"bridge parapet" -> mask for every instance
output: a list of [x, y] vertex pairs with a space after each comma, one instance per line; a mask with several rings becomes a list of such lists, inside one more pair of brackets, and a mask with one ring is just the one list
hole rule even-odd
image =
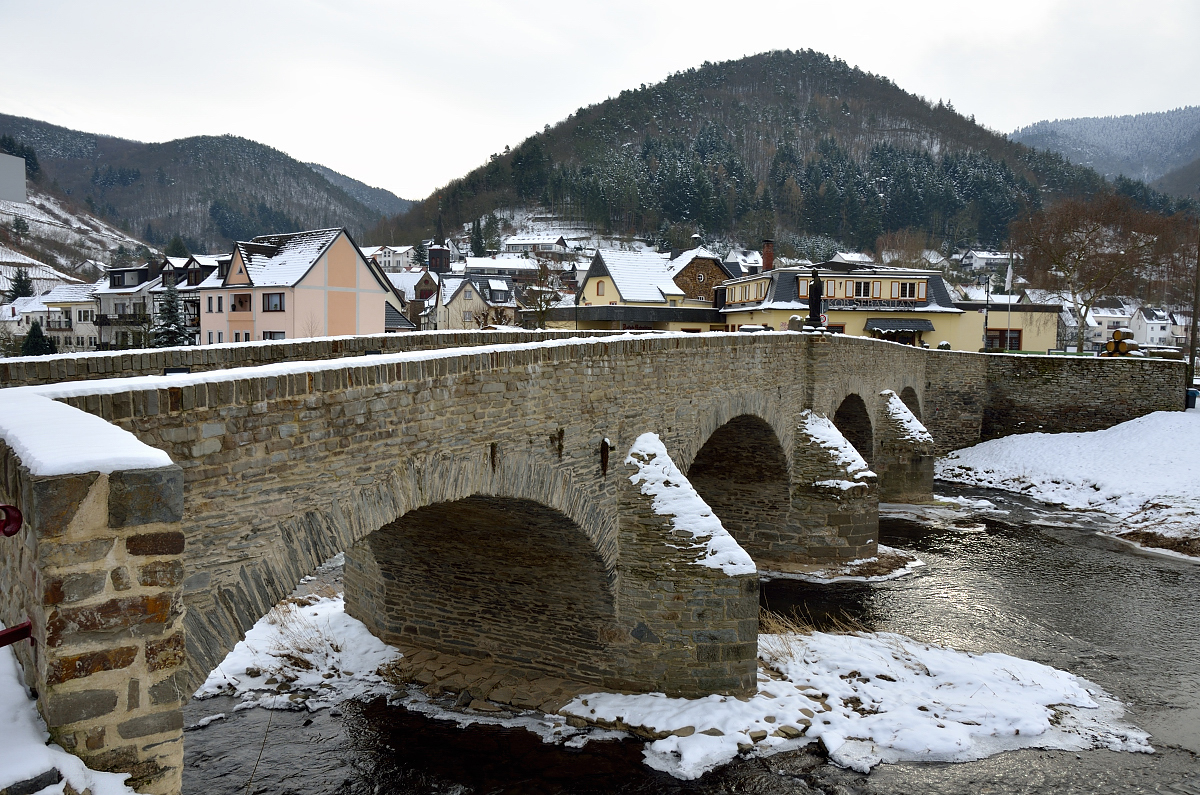
[[[26, 433], [9, 433], [1, 445], [0, 501], [20, 507], [27, 521], [17, 537], [1, 540], [0, 559], [0, 618], [9, 626], [28, 619], [32, 624], [32, 643], [17, 643], [16, 652], [54, 740], [96, 769], [131, 773], [131, 786], [148, 793], [178, 793], [183, 765], [182, 706], [190, 694], [183, 681], [185, 650], [183, 630], [183, 475], [160, 451], [150, 449], [116, 427], [41, 397], [6, 403], [5, 409], [25, 411]], [[107, 471], [80, 471], [63, 461], [55, 440], [70, 439], [84, 467], [94, 464]], [[106, 457], [118, 465], [106, 467], [97, 462]], [[57, 433], [47, 434], [46, 424], [55, 425]]]

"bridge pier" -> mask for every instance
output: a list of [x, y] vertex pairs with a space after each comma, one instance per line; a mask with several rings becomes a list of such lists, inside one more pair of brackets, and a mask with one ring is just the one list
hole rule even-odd
[[185, 685], [182, 590], [184, 538], [180, 525], [183, 507], [183, 477], [179, 467], [36, 477], [0, 442], [0, 502], [18, 505], [26, 521], [17, 537], [0, 540], [0, 592], [5, 594], [0, 616], [8, 627], [28, 619], [32, 624], [32, 643], [19, 642], [14, 648], [54, 741], [81, 758], [93, 769], [131, 774], [128, 784], [140, 792], [168, 794], [180, 792], [183, 766], [182, 706], [190, 694]]
[[800, 564], [823, 560], [846, 561], [876, 556], [878, 543], [878, 492], [877, 477], [860, 454], [827, 418], [810, 410], [804, 410], [795, 431], [792, 458], [791, 511], [789, 518], [791, 526], [797, 528], [804, 543], [796, 556], [770, 562], [767, 567], [785, 571], [797, 568]]
[[884, 390], [878, 394], [876, 439], [878, 445], [872, 469], [879, 475], [879, 500], [885, 502], [914, 503], [932, 502], [935, 457], [933, 438], [901, 398], [893, 390]]
[[[346, 609], [379, 637], [411, 657], [422, 651], [499, 670], [516, 670], [566, 680], [584, 688], [691, 696], [752, 693], [756, 683], [758, 584], [750, 558], [726, 535], [741, 564], [730, 571], [707, 564], [706, 550], [689, 535], [697, 516], [673, 514], [631, 479], [646, 471], [669, 471], [673, 494], [692, 490], [689, 483], [670, 461], [664, 447], [615, 467], [616, 544], [595, 544], [603, 535], [601, 528], [582, 528], [558, 511], [531, 500], [479, 495], [416, 509], [369, 535], [346, 552]], [[446, 686], [458, 690], [451, 682], [457, 672], [447, 667]], [[721, 529], [698, 496], [694, 502]], [[616, 553], [606, 562], [604, 546]]]

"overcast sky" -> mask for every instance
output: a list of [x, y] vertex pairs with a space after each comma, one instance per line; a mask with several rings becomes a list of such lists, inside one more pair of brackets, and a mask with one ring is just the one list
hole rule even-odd
[[1193, 0], [1010, 0], [1006, 2], [746, 0], [739, 2], [616, 0], [605, 2], [445, 0], [248, 0], [181, 3], [121, 0], [0, 0], [0, 110], [87, 131], [149, 141], [226, 132], [250, 138], [410, 198], [418, 198], [576, 109], [688, 67], [774, 49], [816, 49], [891, 79], [904, 89], [934, 99], [950, 99], [958, 110], [1003, 133], [1042, 119], [1147, 112], [1200, 104], [1200, 2]]

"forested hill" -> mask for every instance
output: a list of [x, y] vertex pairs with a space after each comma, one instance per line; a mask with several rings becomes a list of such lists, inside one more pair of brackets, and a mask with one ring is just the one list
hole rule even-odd
[[798, 246], [809, 236], [827, 236], [849, 245], [870, 249], [881, 233], [910, 228], [925, 231], [931, 245], [1002, 242], [1012, 217], [1052, 196], [1087, 194], [1109, 189], [1101, 176], [1054, 153], [1035, 152], [975, 123], [948, 104], [909, 94], [888, 80], [813, 51], [777, 51], [688, 70], [582, 110], [448, 185], [405, 214], [383, 224], [374, 237], [407, 240], [432, 229], [440, 209], [448, 224], [465, 223], [498, 207], [539, 203], [566, 216], [592, 222], [607, 230], [678, 238], [686, 228], [753, 241], [774, 234], [785, 247]]
[[1200, 107], [1185, 107], [1169, 111], [1121, 116], [1078, 118], [1039, 122], [1013, 132], [1012, 138], [1027, 145], [1059, 152], [1075, 163], [1090, 166], [1111, 179], [1119, 175], [1150, 182], [1200, 157]]
[[192, 251], [225, 251], [232, 240], [245, 240], [256, 235], [344, 225], [360, 238], [386, 214], [366, 204], [310, 166], [268, 146], [233, 136], [202, 136], [149, 144], [77, 131], [30, 119], [0, 114], [0, 134], [35, 152], [41, 171], [37, 181], [45, 191], [61, 196], [152, 245], [161, 245], [176, 234], [182, 235]]

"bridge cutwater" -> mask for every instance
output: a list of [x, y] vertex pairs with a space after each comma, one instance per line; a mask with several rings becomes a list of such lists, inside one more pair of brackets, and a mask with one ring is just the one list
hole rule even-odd
[[0, 618], [10, 627], [29, 619], [34, 640], [15, 647], [54, 739], [98, 768], [129, 772], [138, 791], [175, 794], [181, 790], [184, 701], [248, 629], [322, 562], [344, 551], [347, 610], [406, 654], [433, 653], [522, 669], [589, 688], [695, 696], [746, 693], [755, 687], [759, 576], [751, 569], [705, 565], [706, 548], [685, 532], [687, 520], [656, 507], [639, 474], [650, 461], [629, 451], [643, 434], [656, 434], [683, 487], [690, 485], [761, 571], [865, 557], [876, 551], [878, 501], [930, 500], [934, 455], [1016, 432], [1096, 430], [1156, 410], [1183, 409], [1182, 362], [983, 354], [920, 349], [869, 339], [817, 333], [594, 335], [476, 333], [396, 335], [205, 349], [97, 354], [0, 364], [0, 413], [43, 420], [9, 426], [0, 448], [0, 502], [18, 506], [26, 520], [16, 536], [0, 541]]

